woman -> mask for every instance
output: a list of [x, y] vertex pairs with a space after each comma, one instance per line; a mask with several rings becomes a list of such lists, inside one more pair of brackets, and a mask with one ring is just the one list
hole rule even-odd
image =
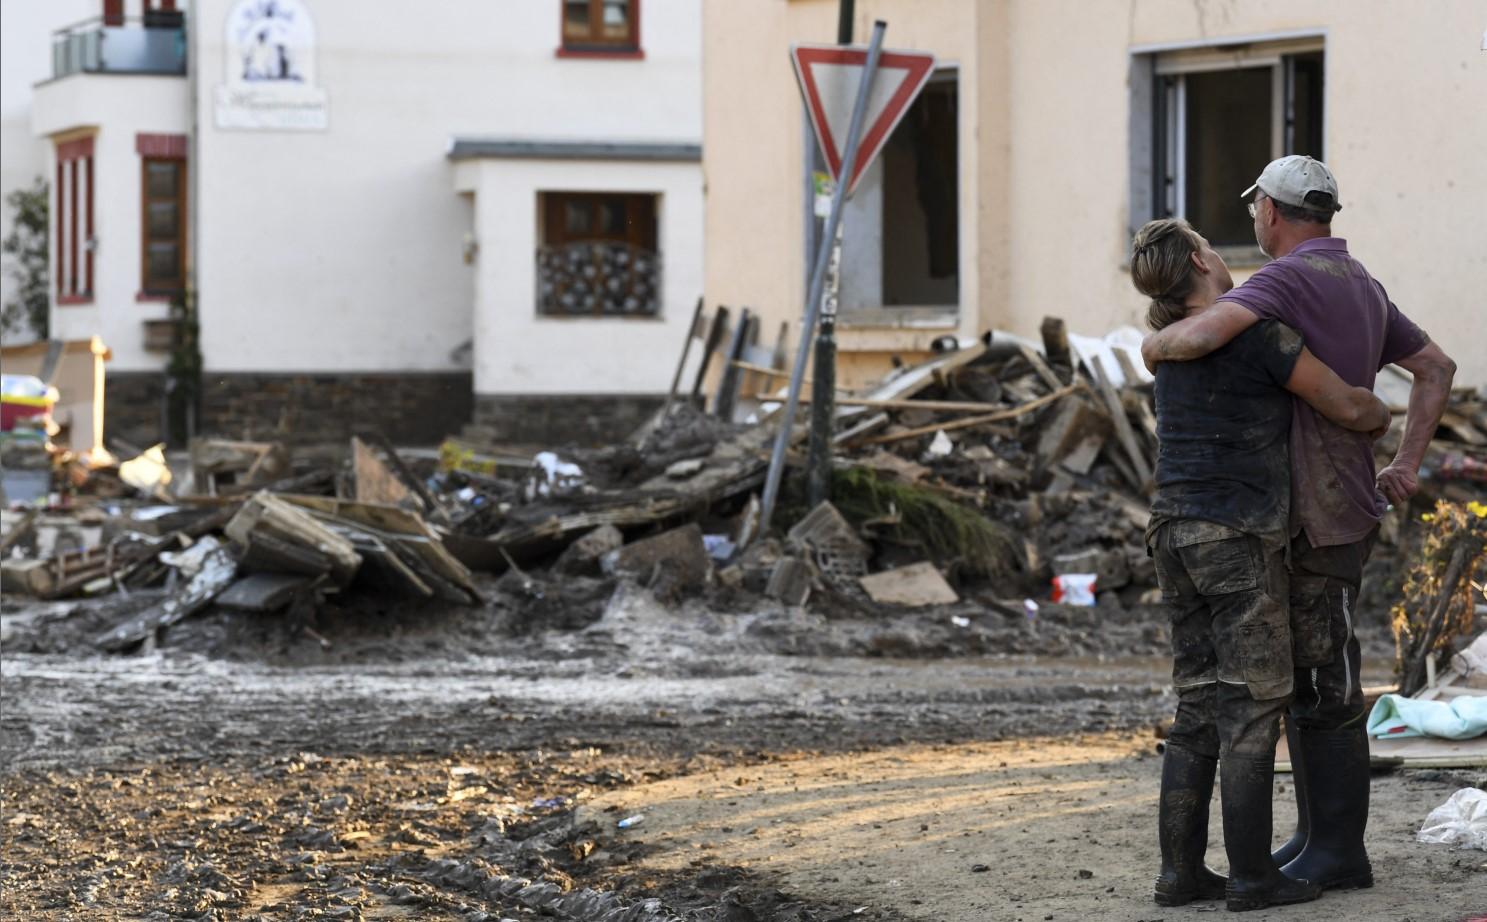
[[[1388, 410], [1367, 389], [1350, 387], [1307, 350], [1295, 330], [1265, 320], [1199, 361], [1159, 365], [1155, 387], [1159, 445], [1148, 546], [1171, 621], [1174, 686], [1180, 699], [1164, 757], [1159, 819], [1162, 870], [1154, 888], [1157, 903], [1170, 906], [1223, 897], [1234, 912], [1316, 899], [1319, 887], [1281, 875], [1271, 860], [1271, 789], [1279, 718], [1292, 695], [1292, 663], [1285, 550], [1289, 536], [1290, 476], [1288, 441], [1293, 393], [1337, 424], [1359, 431], [1383, 430], [1389, 423]], [[1208, 307], [1234, 284], [1222, 259], [1201, 235], [1179, 218], [1146, 223], [1134, 237], [1131, 268], [1134, 287], [1152, 298], [1147, 319], [1154, 331]], [[1217, 763], [1222, 763], [1222, 808], [1225, 847], [1231, 867], [1227, 881], [1204, 866], [1209, 806]]]

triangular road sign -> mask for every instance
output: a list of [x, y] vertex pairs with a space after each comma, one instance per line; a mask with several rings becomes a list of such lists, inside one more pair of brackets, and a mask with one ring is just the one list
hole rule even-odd
[[[840, 182], [841, 163], [847, 140], [851, 114], [869, 50], [864, 46], [793, 45], [790, 54], [817, 140], [832, 177]], [[935, 56], [924, 52], [882, 50], [869, 96], [857, 157], [847, 191], [849, 195], [932, 74]]]

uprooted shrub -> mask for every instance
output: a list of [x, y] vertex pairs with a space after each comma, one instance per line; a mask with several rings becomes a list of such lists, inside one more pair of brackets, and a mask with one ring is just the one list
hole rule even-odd
[[930, 557], [943, 566], [958, 564], [966, 575], [995, 580], [1012, 579], [1023, 567], [1019, 543], [1009, 528], [988, 518], [981, 510], [964, 504], [933, 487], [900, 482], [879, 476], [875, 471], [864, 467], [834, 471], [832, 499], [839, 511], [857, 527], [870, 522], [874, 531], [892, 542], [922, 546]]
[[1457, 638], [1469, 636], [1473, 628], [1476, 602], [1487, 574], [1487, 506], [1477, 501], [1461, 505], [1439, 500], [1434, 511], [1421, 517], [1428, 527], [1418, 559], [1406, 572], [1401, 600], [1392, 607], [1392, 625], [1396, 646], [1396, 667], [1402, 695], [1412, 695], [1426, 686], [1427, 660], [1449, 649]]

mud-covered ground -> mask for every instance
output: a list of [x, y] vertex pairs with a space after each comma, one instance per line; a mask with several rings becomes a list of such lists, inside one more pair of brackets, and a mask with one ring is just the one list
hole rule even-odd
[[[824, 756], [868, 760], [907, 746], [957, 745], [1115, 731], [1146, 759], [1128, 771], [1149, 774], [1156, 727], [1174, 706], [1161, 656], [1167, 633], [1152, 609], [1041, 607], [1036, 617], [983, 599], [923, 612], [790, 611], [720, 595], [667, 607], [641, 588], [574, 579], [532, 587], [486, 586], [493, 601], [479, 608], [414, 607], [362, 598], [323, 613], [310, 634], [276, 619], [211, 612], [168, 630], [156, 645], [120, 657], [98, 653], [88, 641], [153, 598], [7, 608], [0, 668], [3, 818], [0, 822], [0, 916], [25, 919], [458, 918], [789, 920], [932, 918], [933, 894], [856, 892], [743, 858], [725, 835], [681, 860], [645, 838], [645, 826], [619, 829], [625, 795], [664, 782]], [[1397, 835], [1417, 805], [1384, 797], [1378, 813]], [[1054, 834], [1047, 860], [1071, 862], [1080, 842]], [[1388, 649], [1381, 617], [1363, 627], [1375, 655]], [[1455, 888], [1475, 866], [1430, 879]], [[1132, 911], [1149, 909], [1141, 894], [1126, 893]], [[991, 910], [974, 918], [1017, 918]]]

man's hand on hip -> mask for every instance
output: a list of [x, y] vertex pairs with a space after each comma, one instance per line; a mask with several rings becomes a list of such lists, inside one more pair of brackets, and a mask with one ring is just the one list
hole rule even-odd
[[1376, 477], [1377, 486], [1393, 506], [1402, 506], [1419, 491], [1418, 472], [1411, 467], [1396, 461], [1379, 471]]

